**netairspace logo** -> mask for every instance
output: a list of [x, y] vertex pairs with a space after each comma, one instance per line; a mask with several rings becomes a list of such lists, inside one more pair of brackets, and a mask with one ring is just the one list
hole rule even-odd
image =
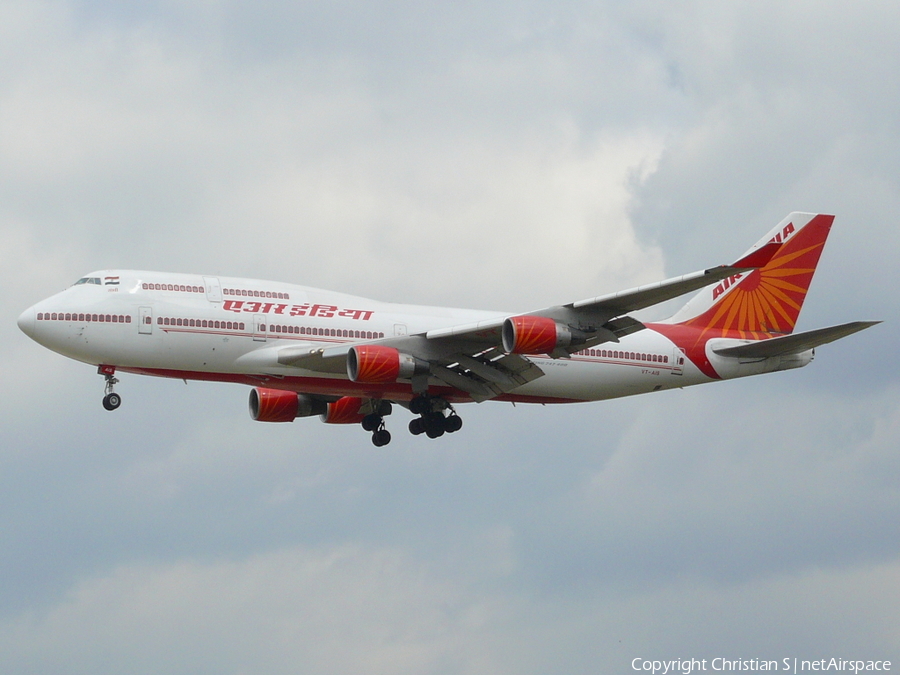
[[748, 659], [739, 659], [731, 660], [720, 657], [707, 659], [645, 660], [639, 657], [632, 660], [631, 664], [632, 670], [647, 672], [653, 675], [666, 675], [673, 674], [690, 675], [695, 672], [706, 671], [760, 671], [787, 672], [795, 674], [803, 672], [840, 672], [857, 674], [861, 672], [886, 672], [891, 670], [891, 662], [883, 660], [848, 660], [835, 658], [816, 660], [802, 660], [795, 658], [784, 658], [780, 660]]

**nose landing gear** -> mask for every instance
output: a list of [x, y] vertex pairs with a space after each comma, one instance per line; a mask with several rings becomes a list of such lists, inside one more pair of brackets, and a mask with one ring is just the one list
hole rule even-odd
[[115, 366], [105, 366], [101, 365], [98, 369], [98, 374], [104, 375], [105, 379], [105, 383], [104, 396], [102, 402], [103, 407], [108, 411], [116, 410], [121, 404], [121, 396], [114, 391], [114, 386], [120, 381], [114, 376], [115, 370]]

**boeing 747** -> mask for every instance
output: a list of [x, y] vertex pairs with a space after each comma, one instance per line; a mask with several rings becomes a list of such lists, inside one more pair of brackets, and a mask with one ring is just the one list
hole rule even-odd
[[[250, 386], [249, 412], [254, 420], [279, 423], [316, 415], [329, 424], [361, 424], [377, 447], [391, 442], [384, 420], [398, 405], [411, 411], [410, 433], [436, 438], [463, 426], [454, 406], [465, 402], [568, 403], [595, 401], [801, 367], [812, 361], [815, 348], [879, 323], [860, 321], [799, 333], [793, 331], [834, 218], [823, 214], [792, 213], [735, 262], [633, 289], [517, 314], [387, 303], [303, 286], [262, 280], [131, 270], [102, 270], [88, 274], [67, 289], [23, 311], [17, 322], [22, 331], [41, 345], [70, 358], [95, 366], [105, 378], [104, 408], [115, 411], [122, 399], [115, 389], [119, 373], [236, 383]], [[638, 321], [631, 313], [691, 292], [697, 294], [671, 318], [654, 323]]]

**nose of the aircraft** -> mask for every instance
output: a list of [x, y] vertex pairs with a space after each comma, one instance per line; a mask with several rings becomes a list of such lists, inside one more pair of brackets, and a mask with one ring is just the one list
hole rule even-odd
[[19, 316], [17, 323], [20, 329], [27, 335], [32, 338], [34, 338], [35, 326], [35, 312], [33, 307], [30, 307]]

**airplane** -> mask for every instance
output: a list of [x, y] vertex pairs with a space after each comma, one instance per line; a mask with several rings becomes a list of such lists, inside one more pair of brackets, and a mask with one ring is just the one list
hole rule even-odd
[[[793, 331], [835, 216], [796, 212], [789, 215], [733, 263], [618, 292], [520, 314], [387, 303], [305, 286], [261, 280], [134, 270], [102, 270], [88, 274], [63, 291], [26, 309], [17, 320], [20, 330], [40, 344], [65, 356], [95, 366], [105, 379], [104, 409], [116, 410], [123, 400], [115, 390], [119, 372], [250, 385], [250, 417], [261, 422], [287, 422], [317, 415], [328, 424], [361, 424], [377, 448], [391, 442], [385, 419], [397, 404], [413, 413], [408, 431], [434, 439], [463, 427], [454, 405], [470, 402], [571, 403], [609, 399], [801, 367], [811, 362], [817, 347], [875, 325], [879, 321], [859, 321], [798, 333]], [[642, 323], [629, 314], [692, 292], [697, 293], [669, 319]]]

